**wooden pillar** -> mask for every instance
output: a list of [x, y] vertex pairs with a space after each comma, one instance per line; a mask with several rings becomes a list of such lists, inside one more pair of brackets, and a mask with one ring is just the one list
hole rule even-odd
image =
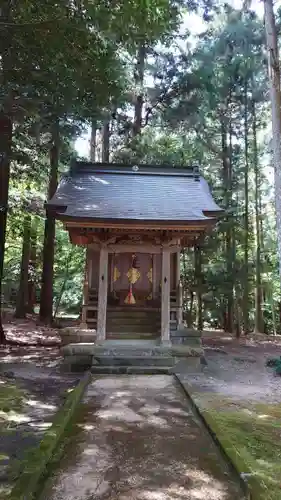
[[170, 259], [170, 252], [168, 247], [163, 247], [162, 254], [162, 266], [161, 289], [161, 342], [165, 344], [170, 344]]
[[179, 250], [176, 254], [176, 277], [177, 297], [177, 324], [178, 328], [182, 326], [183, 322], [183, 293], [181, 279], [181, 272], [180, 263], [181, 253]]
[[89, 249], [87, 246], [86, 250], [85, 265], [84, 277], [83, 292], [83, 299], [82, 312], [81, 323], [80, 327], [84, 329], [88, 328], [87, 327], [87, 310], [86, 306], [88, 305], [89, 289]]
[[110, 270], [110, 292], [112, 293], [114, 290], [114, 274], [115, 258], [115, 254], [113, 253], [109, 253], [108, 255], [108, 259]]
[[97, 329], [97, 341], [100, 342], [104, 341], [106, 338], [106, 325], [107, 303], [108, 281], [108, 250], [106, 247], [102, 247], [100, 251], [99, 270], [99, 278], [98, 301], [98, 306]]
[[156, 266], [157, 260], [157, 256], [158, 255], [154, 254], [152, 256], [152, 295], [153, 299], [159, 298], [157, 296], [157, 290], [156, 286], [157, 282], [157, 271]]
[[88, 252], [88, 294], [90, 289], [91, 290], [92, 289], [92, 285], [93, 267], [93, 253], [90, 248]]

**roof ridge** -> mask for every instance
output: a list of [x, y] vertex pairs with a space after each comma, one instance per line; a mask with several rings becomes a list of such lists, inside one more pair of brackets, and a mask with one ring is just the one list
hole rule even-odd
[[133, 164], [117, 163], [95, 163], [91, 162], [75, 160], [71, 162], [69, 174], [72, 177], [78, 174], [100, 173], [107, 174], [143, 175], [175, 176], [190, 177], [194, 177], [196, 180], [200, 178], [199, 165], [188, 166], [176, 165], [175, 166], [166, 164], [161, 165], [155, 164], [145, 164], [137, 163]]

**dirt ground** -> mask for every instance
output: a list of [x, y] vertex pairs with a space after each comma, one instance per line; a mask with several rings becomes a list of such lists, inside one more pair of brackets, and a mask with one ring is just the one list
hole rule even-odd
[[267, 341], [263, 339], [256, 340], [252, 339], [242, 339], [238, 341], [229, 337], [221, 338], [215, 336], [203, 339], [207, 364], [203, 369], [202, 374], [192, 375], [192, 383], [200, 385], [202, 390], [211, 391], [223, 394], [228, 397], [253, 400], [262, 402], [275, 403], [281, 403], [281, 376], [275, 376], [272, 368], [265, 367], [267, 358], [281, 356], [281, 339], [280, 337], [275, 340]]
[[58, 367], [60, 360], [58, 347], [46, 348], [48, 347], [37, 346], [4, 347], [0, 348], [0, 495], [2, 499], [12, 485], [12, 479], [9, 472], [9, 467], [17, 461], [23, 459], [27, 451], [38, 444], [42, 437], [45, 430], [49, 427], [58, 408], [63, 403], [67, 390], [75, 386], [79, 379], [74, 376], [60, 373]]

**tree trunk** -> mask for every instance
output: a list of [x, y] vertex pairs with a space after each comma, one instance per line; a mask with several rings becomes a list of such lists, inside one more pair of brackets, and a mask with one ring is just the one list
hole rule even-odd
[[31, 230], [30, 258], [29, 263], [28, 291], [28, 297], [27, 312], [31, 314], [35, 313], [34, 312], [34, 308], [36, 303], [36, 276], [37, 254], [37, 219], [35, 215], [32, 225]]
[[95, 163], [96, 159], [96, 138], [97, 130], [96, 125], [97, 125], [95, 120], [92, 120], [91, 126], [91, 130], [90, 149], [90, 158], [91, 162]]
[[273, 0], [264, 0], [265, 18], [265, 28], [267, 44], [268, 58], [268, 68], [270, 92], [272, 116], [272, 140], [273, 158], [275, 177], [275, 194], [276, 216], [277, 237], [279, 264], [280, 282], [281, 280], [281, 112], [280, 114], [281, 104], [280, 75], [279, 55], [277, 33], [273, 5]]
[[69, 265], [71, 261], [72, 256], [72, 252], [69, 252], [67, 258], [65, 266], [65, 271], [64, 278], [58, 297], [55, 307], [54, 315], [54, 319], [55, 319], [58, 313], [59, 308], [61, 303], [62, 298], [66, 288], [67, 283], [69, 276]]
[[190, 292], [190, 305], [188, 310], [187, 311], [187, 326], [188, 328], [192, 328], [193, 320], [193, 310], [194, 298], [194, 294], [192, 290]]
[[11, 44], [13, 35], [9, 25], [12, 21], [11, 17], [12, 7], [12, 2], [8, 1], [2, 1], [0, 11], [0, 35], [1, 83], [1, 89], [2, 97], [9, 97], [9, 105], [6, 101], [0, 112], [0, 344], [5, 344], [6, 340], [2, 324], [2, 285], [4, 266], [4, 258], [7, 220], [10, 168], [13, 129], [11, 115], [10, 111], [12, 106], [12, 96], [8, 94], [9, 83], [7, 77], [9, 71], [13, 66], [13, 60], [11, 48]]
[[103, 127], [102, 136], [102, 162], [105, 163], [109, 163], [110, 151], [110, 121], [108, 120], [104, 123]]
[[[225, 331], [230, 333], [233, 332], [233, 319], [234, 309], [233, 286], [233, 256], [232, 227], [230, 221], [228, 220], [225, 234], [226, 244], [227, 279], [227, 285], [228, 287], [226, 297], [226, 305], [224, 325]], [[227, 130], [226, 123], [222, 119], [221, 124], [222, 157], [223, 165], [223, 176], [225, 195], [225, 207], [227, 211], [231, 205], [231, 191], [232, 189], [231, 168], [227, 140]]]
[[146, 55], [146, 50], [145, 46], [142, 42], [139, 47], [137, 58], [137, 63], [135, 69], [135, 82], [136, 90], [135, 105], [134, 116], [133, 133], [133, 137], [135, 137], [141, 133], [142, 123], [142, 117], [144, 98], [143, 92], [144, 74], [145, 59]]
[[2, 285], [4, 266], [5, 241], [6, 235], [7, 216], [10, 170], [11, 147], [12, 141], [12, 122], [10, 116], [2, 112], [0, 115], [0, 344], [6, 343], [5, 335], [2, 324]]
[[195, 272], [196, 294], [196, 300], [197, 304], [196, 313], [196, 327], [199, 331], [203, 331], [203, 313], [202, 290], [202, 251], [200, 247], [196, 246], [194, 250], [195, 264]]
[[249, 153], [248, 130], [248, 84], [245, 80], [244, 97], [244, 146], [245, 158], [244, 181], [244, 196], [245, 200], [244, 223], [244, 261], [243, 284], [243, 326], [245, 336], [249, 333]]
[[31, 235], [31, 216], [28, 212], [24, 217], [23, 240], [20, 279], [19, 287], [17, 295], [16, 303], [15, 318], [25, 318], [26, 316], [28, 300], [28, 289], [29, 267]]
[[261, 246], [260, 223], [260, 213], [259, 209], [260, 191], [260, 187], [259, 164], [258, 159], [257, 136], [256, 109], [256, 105], [254, 99], [252, 102], [253, 132], [253, 157], [254, 163], [255, 185], [255, 215], [256, 237], [256, 276], [255, 299], [255, 333], [262, 333], [264, 330], [263, 313], [262, 309], [263, 295], [263, 290], [261, 280]]
[[[48, 210], [46, 214], [44, 238], [43, 257], [43, 265], [41, 285], [40, 308], [40, 320], [47, 324], [51, 324], [53, 316], [53, 295], [54, 257], [55, 235], [55, 218]], [[59, 155], [59, 123], [57, 118], [52, 125], [52, 145], [50, 151], [50, 172], [48, 196], [48, 200], [53, 196], [56, 190], [57, 186]]]

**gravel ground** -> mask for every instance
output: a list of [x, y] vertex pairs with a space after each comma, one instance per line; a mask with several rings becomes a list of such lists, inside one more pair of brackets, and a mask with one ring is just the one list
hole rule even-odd
[[274, 374], [273, 369], [265, 366], [268, 357], [276, 357], [281, 356], [281, 347], [280, 343], [250, 343], [247, 345], [237, 345], [236, 341], [228, 343], [207, 341], [205, 344], [205, 356], [207, 363], [200, 374], [185, 375], [194, 386], [198, 386], [202, 391], [219, 393], [231, 398], [242, 400], [246, 399], [250, 401], [277, 403], [281, 403], [281, 377]]

